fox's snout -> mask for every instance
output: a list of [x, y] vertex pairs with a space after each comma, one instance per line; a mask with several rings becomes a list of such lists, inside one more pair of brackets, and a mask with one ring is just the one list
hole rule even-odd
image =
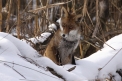
[[67, 38], [68, 36], [68, 34], [62, 33], [61, 36], [63, 38]]
[[70, 36], [74, 36], [78, 34], [79, 32], [79, 27], [78, 27], [75, 25], [70, 25], [70, 24], [65, 26], [61, 24], [60, 27], [61, 31], [60, 32], [62, 37], [65, 38], [69, 38], [69, 36], [72, 37]]
[[62, 34], [60, 35], [64, 38], [67, 37], [67, 36], [69, 33], [70, 32], [68, 28], [61, 28], [64, 30], [61, 30]]

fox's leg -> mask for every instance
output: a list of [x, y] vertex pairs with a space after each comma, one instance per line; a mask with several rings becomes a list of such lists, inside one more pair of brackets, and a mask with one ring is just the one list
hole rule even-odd
[[49, 58], [54, 62], [57, 64], [58, 64], [58, 62], [56, 56], [56, 52], [55, 47], [48, 46], [46, 50], [45, 51], [44, 56], [48, 57]]
[[72, 58], [71, 64], [72, 64], [76, 65], [75, 58], [74, 59], [74, 55], [73, 53]]

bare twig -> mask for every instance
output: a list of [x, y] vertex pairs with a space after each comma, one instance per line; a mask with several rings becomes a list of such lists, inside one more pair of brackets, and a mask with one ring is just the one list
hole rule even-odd
[[30, 1], [22, 12], [21, 15], [24, 14], [24, 13], [32, 1], [33, 0], [30, 0]]
[[85, 40], [83, 41], [91, 45], [97, 49], [100, 50], [100, 48], [89, 42]]
[[73, 67], [67, 70], [68, 71], [70, 72], [76, 68], [76, 66]]
[[0, 0], [0, 33], [2, 30], [2, 0]]
[[47, 8], [51, 8], [57, 6], [69, 3], [70, 2], [72, 1], [68, 1], [68, 2], [57, 3], [48, 5], [49, 6], [44, 6], [40, 8], [36, 8], [35, 10], [30, 10], [27, 12], [32, 12], [36, 13], [40, 11], [41, 10], [43, 10]]
[[18, 6], [18, 8], [17, 11], [18, 9], [17, 13], [18, 11], [17, 18], [17, 25], [16, 29], [17, 33], [17, 37], [20, 38], [20, 0], [17, 0]]
[[56, 79], [60, 79], [55, 77], [54, 77], [45, 73], [42, 72], [29, 67], [15, 63], [7, 61], [0, 60], [0, 62], [3, 62], [12, 64], [23, 67], [24, 68], [26, 68], [34, 71], [45, 75]]
[[9, 9], [6, 22], [7, 22], [6, 31], [7, 32], [9, 32], [9, 21], [11, 12], [12, 0], [9, 0]]
[[118, 9], [120, 8], [116, 6], [118, 5], [116, 5], [112, 2], [111, 2], [113, 6], [114, 4], [114, 8], [115, 6], [117, 10], [121, 13], [122, 13], [122, 10]]
[[1, 52], [0, 55], [5, 52], [8, 48], [7, 48]]
[[[115, 49], [111, 46], [106, 43], [105, 44], [114, 50], [117, 50]], [[97, 37], [95, 35], [95, 38], [104, 43], [104, 42]]]
[[3, 64], [11, 68], [21, 76], [25, 79], [26, 79], [24, 75], [23, 75], [14, 68], [9, 65], [5, 63]]
[[96, 0], [96, 26], [93, 33], [92, 37], [94, 38], [96, 35], [98, 31], [100, 25], [99, 16], [99, 11], [98, 6], [99, 0]]
[[65, 78], [63, 78], [63, 76], [58, 74], [53, 68], [47, 67], [50, 72], [54, 75], [58, 77], [63, 79], [65, 81], [66, 81]]

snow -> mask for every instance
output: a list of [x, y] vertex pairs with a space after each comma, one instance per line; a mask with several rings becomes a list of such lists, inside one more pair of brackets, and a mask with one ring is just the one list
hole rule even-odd
[[[49, 32], [45, 32], [40, 35], [42, 36], [30, 38], [28, 40], [35, 44], [40, 43], [46, 42], [45, 41], [49, 38], [47, 37], [51, 36], [51, 33]], [[52, 31], [57, 30], [57, 26], [53, 23], [48, 26], [48, 27], [50, 31]], [[30, 45], [32, 44], [24, 39], [21, 40], [29, 44]]]
[[56, 22], [60, 23], [61, 19], [60, 17]]
[[[122, 69], [122, 63], [121, 59], [122, 55], [122, 43], [121, 38], [122, 40], [122, 34], [116, 36], [107, 41], [106, 43], [110, 45], [111, 47], [105, 44], [103, 48], [90, 56], [86, 58], [79, 60], [76, 61], [76, 65], [67, 64], [63, 66], [59, 66], [57, 65], [52, 61], [46, 57], [41, 56], [38, 52], [31, 47], [27, 43], [20, 40], [16, 38], [11, 35], [6, 33], [0, 32], [0, 81], [31, 81], [29, 80], [38, 81], [63, 81], [63, 79], [59, 78], [56, 76], [50, 73], [46, 68], [47, 67], [49, 67], [53, 69], [59, 74], [67, 81], [94, 81], [95, 79], [99, 79], [102, 81], [106, 79], [110, 79], [110, 74], [113, 75], [114, 75], [114, 79], [117, 81], [121, 81], [121, 77], [116, 73], [117, 70]], [[67, 70], [75, 66], [77, 67], [73, 70], [74, 71], [68, 72]], [[44, 38], [40, 38], [41, 41]], [[114, 49], [110, 48], [113, 47]], [[42, 35], [45, 36], [45, 34]]]
[[[63, 81], [63, 80], [53, 75], [48, 71], [45, 68], [45, 66], [50, 66], [59, 73], [68, 81], [68, 80], [73, 81], [77, 79], [79, 80], [80, 79], [81, 81], [81, 78], [76, 76], [76, 75], [75, 74], [71, 74], [65, 70], [55, 64], [49, 59], [38, 54], [38, 52], [31, 47], [29, 45], [22, 41], [14, 37], [9, 34], [0, 32], [0, 48], [1, 46], [0, 53], [0, 62], [1, 60], [0, 69], [0, 73], [6, 77], [12, 77], [17, 80], [14, 81], [20, 81], [22, 79], [28, 80], [51, 81]], [[21, 57], [22, 56], [28, 58], [27, 60]], [[67, 74], [68, 78], [64, 76], [64, 73]], [[72, 77], [75, 76], [77, 77], [72, 79], [70, 78], [69, 77]], [[1, 77], [0, 80], [4, 79], [4, 77]], [[12, 80], [8, 80], [8, 81], [12, 81], [13, 79]], [[32, 69], [29, 69], [30, 68]]]
[[[28, 39], [30, 41], [34, 43], [34, 44], [41, 43], [43, 43], [46, 39], [47, 41], [47, 38], [52, 34], [49, 32], [45, 32], [41, 34], [41, 36]], [[27, 41], [23, 39], [21, 40], [29, 44], [30, 45], [31, 45], [30, 42]]]
[[[24, 57], [29, 56], [29, 58], [33, 58], [32, 59], [37, 57], [40, 56], [35, 50], [25, 43], [15, 38], [8, 34], [2, 33], [0, 33], [1, 37], [0, 38], [0, 47], [1, 45], [0, 52], [0, 62], [1, 60], [0, 69], [0, 74], [4, 76], [4, 77], [0, 77], [0, 81], [3, 81], [5, 76], [6, 77], [11, 78], [9, 79], [4, 81], [20, 81], [20, 79], [35, 80], [47, 81], [51, 79], [51, 80], [56, 81], [63, 81], [58, 78], [54, 76], [43, 68], [40, 68], [33, 64], [32, 64], [21, 57], [18, 55], [23, 55]], [[23, 77], [19, 74], [21, 74], [25, 77]], [[33, 69], [28, 69], [28, 68], [32, 68]], [[16, 71], [12, 70], [15, 69]], [[19, 73], [15, 72], [18, 71]], [[10, 68], [11, 66], [13, 68]], [[9, 65], [10, 67], [8, 67]], [[46, 76], [47, 75], [49, 76]]]
[[57, 30], [57, 26], [53, 23], [48, 26], [49, 30]]
[[[101, 79], [110, 78], [108, 75], [111, 74], [115, 76], [116, 81], [120, 81], [121, 80], [120, 78], [122, 77], [118, 76], [119, 75], [115, 72], [118, 70], [121, 68], [122, 68], [122, 63], [121, 59], [122, 55], [122, 43], [121, 38], [122, 40], [122, 34], [121, 34], [117, 36], [116, 36], [113, 38], [112, 38], [106, 42], [108, 45], [104, 44], [104, 45], [103, 49], [100, 50], [88, 57], [82, 60], [84, 60], [92, 62], [98, 66], [98, 70], [99, 68], [103, 68], [102, 70], [98, 71], [99, 75], [96, 76]], [[110, 48], [113, 47], [115, 49]], [[110, 45], [111, 47], [107, 46]], [[79, 64], [82, 62], [77, 63]]]

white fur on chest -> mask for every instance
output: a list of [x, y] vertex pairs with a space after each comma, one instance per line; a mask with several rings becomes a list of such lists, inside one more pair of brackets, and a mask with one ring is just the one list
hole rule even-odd
[[79, 41], [77, 40], [73, 42], [64, 41], [63, 38], [60, 42], [58, 49], [59, 54], [62, 64], [65, 64], [65, 59], [67, 59], [67, 57], [71, 56], [72, 58], [72, 56], [74, 52], [74, 51], [78, 45]]

